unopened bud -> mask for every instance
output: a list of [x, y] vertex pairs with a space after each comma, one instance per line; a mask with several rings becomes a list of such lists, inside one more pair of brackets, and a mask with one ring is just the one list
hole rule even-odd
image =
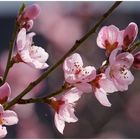
[[131, 22], [126, 28], [124, 32], [123, 48], [126, 49], [129, 47], [129, 46], [135, 39], [138, 33], [138, 28], [136, 23]]
[[134, 58], [133, 67], [139, 70], [140, 70], [140, 51], [134, 55]]
[[24, 20], [25, 19], [32, 20], [36, 18], [38, 17], [36, 16], [38, 16], [40, 12], [40, 8], [38, 4], [34, 4], [26, 8], [25, 9], [23, 15]]

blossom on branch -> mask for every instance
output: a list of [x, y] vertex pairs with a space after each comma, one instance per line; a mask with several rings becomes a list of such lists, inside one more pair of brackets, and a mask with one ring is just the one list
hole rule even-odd
[[6, 136], [7, 132], [6, 127], [2, 126], [5, 125], [13, 125], [18, 123], [18, 119], [17, 115], [14, 111], [8, 110], [4, 111], [6, 110], [4, 110], [2, 105], [0, 105], [0, 138], [4, 138], [2, 137]]
[[107, 55], [111, 55], [109, 54], [115, 49], [119, 47], [122, 47], [123, 49], [127, 49], [129, 46], [135, 39], [138, 33], [138, 29], [137, 24], [136, 24], [132, 22], [125, 28], [127, 29], [121, 30], [120, 31], [118, 27], [117, 29], [117, 27], [113, 25], [107, 26], [102, 27], [98, 34], [97, 39], [97, 45], [101, 48], [106, 49], [106, 51]]
[[55, 110], [55, 115], [54, 119], [55, 125], [59, 132], [63, 134], [63, 131], [65, 126], [65, 122], [69, 123], [73, 122], [77, 122], [78, 120], [78, 119], [75, 115], [74, 113], [75, 109], [74, 110], [75, 104], [75, 102], [78, 101], [82, 94], [82, 91], [81, 91], [76, 88], [72, 88], [72, 89], [65, 93], [60, 100], [52, 99], [50, 104]]
[[13, 111], [9, 110], [6, 110], [6, 112], [3, 108], [2, 103], [3, 105], [6, 101], [7, 102], [8, 99], [11, 94], [11, 89], [8, 83], [4, 83], [0, 88], [0, 138], [2, 138], [7, 135], [7, 132], [6, 127], [2, 126], [5, 125], [12, 125], [17, 124], [18, 120], [17, 114]]
[[102, 105], [107, 107], [111, 107], [111, 104], [107, 97], [108, 93], [112, 93], [116, 91], [118, 91], [114, 85], [114, 83], [110, 80], [108, 79], [104, 73], [100, 73], [102, 74], [98, 74], [94, 80], [90, 82], [91, 85], [96, 98]]
[[106, 26], [102, 27], [98, 34], [97, 39], [97, 45], [101, 48], [106, 49], [107, 54], [110, 54], [115, 48], [120, 47], [123, 43], [123, 31], [120, 31], [116, 26], [112, 25], [108, 26]]
[[22, 14], [18, 16], [17, 21], [20, 27], [20, 28], [24, 28], [23, 27], [27, 29], [29, 31], [33, 26], [33, 20], [37, 18], [40, 13], [40, 8], [38, 4], [34, 4], [30, 6], [25, 8], [23, 12], [24, 13], [20, 13]]
[[11, 89], [8, 83], [4, 83], [0, 88], [0, 104], [2, 104], [6, 102], [11, 94]]
[[83, 67], [83, 62], [81, 56], [77, 53], [76, 53], [72, 55], [71, 56], [66, 58], [64, 62], [63, 67], [65, 79], [65, 81], [71, 84], [72, 84], [78, 88], [82, 91], [84, 92], [88, 92], [92, 90], [91, 86], [87, 83], [93, 80], [94, 78], [95, 80], [96, 75], [96, 71], [95, 67], [91, 66], [89, 66]]
[[17, 50], [17, 54], [14, 59], [15, 59], [16, 62], [24, 62], [37, 69], [44, 69], [48, 67], [48, 64], [46, 62], [49, 56], [47, 52], [42, 48], [38, 46], [33, 45], [33, 40], [32, 42], [33, 37], [35, 34], [36, 33], [32, 32], [28, 34], [26, 34], [26, 29], [24, 28], [22, 28], [18, 34], [16, 42]]
[[104, 73], [96, 75], [96, 69], [92, 66], [83, 67], [83, 62], [81, 56], [78, 54], [76, 53], [67, 58], [66, 59], [64, 62], [63, 67], [65, 79], [65, 81], [72, 85], [73, 85], [83, 92], [84, 92], [88, 93], [93, 91], [95, 94], [95, 96], [100, 103], [105, 106], [110, 107], [111, 105], [112, 104], [108, 101], [107, 94], [107, 93], [111, 93], [117, 91], [117, 90], [114, 85], [114, 83], [110, 80], [108, 80]]
[[113, 50], [109, 58], [109, 65], [105, 72], [106, 75], [108, 79], [112, 80], [117, 89], [120, 91], [128, 90], [128, 85], [130, 85], [134, 80], [134, 78], [130, 70], [129, 70], [133, 63], [134, 59], [133, 55], [130, 53], [126, 52], [120, 53], [118, 55], [119, 50], [121, 50], [121, 48], [116, 48], [118, 49]]
[[124, 32], [123, 39], [123, 49], [128, 48], [129, 45], [133, 43], [132, 42], [136, 39], [138, 32], [138, 27], [136, 23], [132, 22], [131, 22], [126, 28]]

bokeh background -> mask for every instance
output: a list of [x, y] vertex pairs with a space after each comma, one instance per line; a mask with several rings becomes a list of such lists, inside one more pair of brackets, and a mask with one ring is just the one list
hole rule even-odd
[[[8, 134], [6, 138], [63, 138], [130, 138], [140, 138], [140, 71], [132, 69], [135, 79], [132, 85], [129, 86], [129, 90], [125, 92], [117, 92], [109, 95], [109, 99], [112, 104], [111, 108], [104, 107], [96, 100], [93, 93], [84, 94], [76, 106], [76, 115], [79, 119], [77, 123], [66, 124], [63, 136], [56, 130], [54, 123], [54, 111], [46, 104], [15, 105], [13, 108], [17, 113], [20, 121], [17, 125], [7, 127], [8, 129]], [[65, 52], [70, 49], [77, 39], [80, 39], [96, 22], [99, 18], [114, 2], [100, 2], [93, 1], [87, 2], [74, 2], [69, 1], [65, 2], [31, 2], [26, 2], [27, 6], [33, 3], [38, 3], [41, 7], [41, 14], [35, 21], [32, 31], [37, 33], [33, 41], [38, 45], [45, 48], [48, 52], [50, 56], [48, 62], [51, 67]], [[9, 43], [11, 38], [15, 20], [19, 8], [23, 2], [2, 2], [1, 0], [0, 5], [0, 75], [2, 75], [4, 71], [7, 58], [7, 54]], [[112, 15], [103, 22], [101, 26], [113, 24], [117, 26], [121, 29], [123, 29], [132, 21], [140, 25], [140, 2], [135, 2], [125, 1], [114, 11]], [[12, 90], [12, 95], [11, 99], [18, 95], [29, 83], [37, 78], [42, 72], [42, 71], [35, 70], [22, 63], [13, 67], [10, 72], [7, 80], [11, 86]], [[102, 50], [97, 47], [96, 40], [97, 34], [90, 37], [76, 52], [80, 53], [86, 65], [94, 65], [97, 69], [105, 58], [104, 50]], [[26, 96], [23, 98], [36, 97], [40, 97], [48, 94], [58, 89], [63, 83], [64, 77], [62, 67], [61, 65], [57, 70], [52, 73], [46, 80], [41, 83]]]

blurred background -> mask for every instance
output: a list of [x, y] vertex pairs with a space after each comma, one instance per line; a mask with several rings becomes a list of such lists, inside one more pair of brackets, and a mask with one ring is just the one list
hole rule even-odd
[[[76, 106], [76, 115], [79, 119], [79, 121], [75, 123], [66, 124], [63, 136], [56, 129], [54, 122], [54, 111], [46, 104], [15, 105], [13, 108], [17, 113], [20, 121], [17, 125], [7, 127], [8, 129], [8, 134], [6, 138], [63, 138], [130, 138], [140, 138], [140, 72], [136, 70], [132, 69], [132, 73], [134, 74], [135, 80], [132, 85], [129, 86], [129, 90], [125, 92], [117, 92], [109, 95], [109, 99], [112, 104], [111, 108], [104, 107], [96, 100], [93, 93], [84, 94]], [[72, 2], [68, 1], [66, 2], [37, 2], [41, 7], [41, 14], [35, 21], [32, 31], [36, 32], [37, 34], [34, 38], [34, 42], [39, 46], [43, 47], [50, 55], [48, 62], [50, 66], [54, 64], [68, 50], [72, 47], [76, 40], [81, 38], [96, 22], [99, 18], [114, 2], [98, 2], [94, 1], [86, 2]], [[13, 29], [16, 16], [22, 2], [4, 2], [0, 1], [0, 49], [1, 47], [0, 56], [0, 75], [2, 75], [4, 71], [7, 59], [7, 52]], [[114, 11], [112, 15], [103, 22], [101, 26], [113, 24], [122, 29], [123, 29], [132, 21], [140, 25], [140, 7], [140, 2], [131, 2], [125, 1]], [[37, 78], [42, 72], [42, 71], [35, 70], [28, 66], [22, 63], [21, 63], [12, 67], [7, 80], [11, 86], [12, 90], [12, 95], [11, 99], [18, 95], [29, 83]], [[94, 65], [97, 69], [105, 58], [104, 50], [98, 48], [96, 42], [97, 33], [90, 37], [76, 52], [80, 53], [86, 65]], [[26, 96], [23, 98], [36, 97], [40, 97], [48, 94], [58, 89], [63, 83], [64, 77], [62, 67], [61, 65], [57, 70], [52, 73], [47, 80], [41, 83]], [[28, 6], [35, 2], [26, 2]]]

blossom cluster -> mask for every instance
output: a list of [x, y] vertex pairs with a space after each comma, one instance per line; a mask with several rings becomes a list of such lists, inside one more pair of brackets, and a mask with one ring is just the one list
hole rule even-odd
[[[34, 4], [29, 7], [25, 8], [21, 14], [22, 15], [19, 15], [17, 19], [17, 23], [19, 27], [19, 31], [17, 36], [16, 41], [17, 54], [12, 59], [14, 63], [24, 62], [24, 63], [29, 65], [37, 69], [44, 69], [48, 67], [49, 66], [46, 62], [49, 56], [48, 54], [42, 47], [36, 46], [33, 43], [33, 39], [32, 39], [35, 34], [34, 32], [30, 33], [27, 34], [27, 31], [31, 30], [33, 26], [34, 19], [39, 15], [40, 11], [40, 9], [38, 5], [36, 4]], [[18, 123], [18, 118], [17, 114], [13, 111], [9, 110], [4, 110], [3, 105], [8, 101], [11, 94], [11, 90], [10, 86], [6, 81], [5, 83], [1, 85], [0, 90], [0, 138], [1, 138], [8, 134], [7, 133], [6, 127], [2, 126], [5, 125], [13, 125]], [[2, 80], [3, 80], [2, 76], [1, 79]]]
[[[124, 91], [128, 90], [128, 86], [134, 81], [134, 77], [130, 70], [132, 66], [137, 69], [140, 69], [140, 52], [134, 54], [129, 50], [132, 48], [134, 40], [136, 39], [138, 32], [138, 28], [136, 23], [132, 22], [123, 30], [119, 30], [115, 25], [106, 26], [102, 27], [98, 34], [97, 39], [97, 44], [99, 48], [105, 49], [105, 53], [108, 58], [104, 61], [99, 69], [97, 69], [93, 66], [84, 66], [82, 58], [79, 53], [75, 53], [67, 57], [64, 61], [63, 65], [64, 77], [64, 81], [66, 90], [60, 99], [50, 98], [49, 105], [55, 110], [54, 120], [56, 127], [60, 133], [64, 134], [63, 133], [65, 125], [65, 122], [69, 123], [79, 121], [75, 114], [75, 107], [77, 102], [81, 97], [85, 93], [94, 93], [93, 95], [96, 97], [100, 104], [107, 107], [111, 107], [111, 103], [108, 99], [109, 93], [113, 93], [119, 91]], [[15, 43], [16, 49], [16, 55], [12, 59], [13, 62], [16, 63], [22, 62], [36, 69], [45, 69], [49, 67], [46, 61], [48, 60], [49, 55], [42, 47], [34, 45], [33, 38], [35, 36], [35, 32], [27, 33], [32, 29], [34, 21], [39, 14], [40, 13], [40, 9], [38, 5], [35, 4], [31, 6], [24, 9], [22, 13], [18, 15], [17, 22], [19, 29], [16, 39]], [[2, 125], [12, 125], [17, 123], [18, 119], [17, 115], [14, 111], [8, 110], [4, 110], [3, 106], [7, 103], [11, 94], [11, 89], [8, 83], [6, 82], [0, 86], [0, 137], [4, 137], [7, 133], [6, 127]], [[69, 89], [66, 88], [69, 87]]]
[[[79, 53], [75, 53], [65, 59], [63, 66], [65, 81], [70, 87], [71, 84], [72, 88], [65, 93], [60, 100], [56, 101], [56, 99], [52, 99], [52, 107], [56, 110], [55, 117], [55, 124], [59, 132], [62, 134], [65, 126], [65, 122], [69, 123], [78, 121], [78, 118], [75, 116], [74, 111], [75, 103], [79, 100], [83, 93], [89, 93], [93, 92], [95, 96], [102, 106], [111, 107], [111, 104], [107, 97], [109, 93], [113, 93], [119, 91], [124, 91], [128, 90], [128, 86], [134, 81], [134, 77], [130, 70], [131, 66], [138, 68], [139, 61], [138, 56], [139, 58], [139, 53], [135, 54], [135, 56], [130, 52], [128, 51], [132, 45], [131, 45], [135, 39], [138, 33], [138, 28], [135, 23], [131, 22], [125, 29], [120, 31], [117, 27], [113, 25], [107, 26], [102, 27], [98, 34], [97, 39], [97, 44], [99, 48], [105, 49], [107, 60], [103, 62], [102, 67], [101, 65], [100, 70], [96, 70], [95, 66], [84, 66], [83, 61]], [[136, 59], [138, 64], [134, 64], [137, 62], [133, 60]]]

